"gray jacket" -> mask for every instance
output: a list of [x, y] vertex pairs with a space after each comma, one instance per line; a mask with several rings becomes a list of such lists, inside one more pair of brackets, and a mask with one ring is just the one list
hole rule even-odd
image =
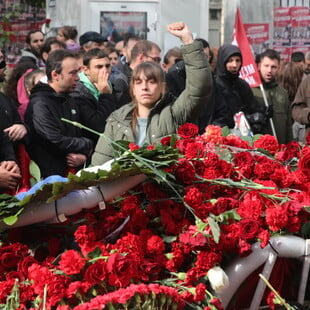
[[[204, 105], [209, 100], [212, 88], [212, 79], [211, 70], [206, 56], [203, 52], [201, 43], [194, 41], [193, 43], [182, 46], [182, 51], [186, 67], [186, 74], [187, 76], [185, 89], [176, 100], [172, 99], [169, 95], [162, 97], [152, 108], [148, 117], [148, 122], [146, 136], [146, 143], [149, 144], [160, 141], [160, 139], [168, 135], [175, 134], [179, 126], [187, 122], [191, 122], [196, 120]], [[136, 104], [132, 102], [125, 105], [111, 114], [107, 121], [104, 135], [114, 141], [123, 140], [134, 142], [134, 134], [132, 128], [132, 113]], [[100, 165], [114, 157], [113, 150], [111, 143], [103, 137], [100, 137], [92, 157], [91, 165]]]

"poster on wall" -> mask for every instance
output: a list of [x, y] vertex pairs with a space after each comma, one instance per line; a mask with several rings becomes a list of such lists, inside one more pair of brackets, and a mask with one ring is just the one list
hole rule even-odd
[[147, 12], [121, 12], [100, 12], [100, 32], [107, 40], [117, 42], [123, 39], [125, 34], [131, 34], [139, 37], [142, 39], [146, 39], [148, 30], [147, 27]]
[[291, 14], [292, 28], [291, 38], [292, 46], [298, 46], [302, 47], [306, 45], [310, 46], [310, 9], [306, 7], [292, 7], [290, 11]]
[[279, 46], [291, 46], [291, 32], [292, 24], [290, 12], [290, 8], [288, 7], [281, 7], [279, 8], [275, 8], [274, 11], [274, 34], [273, 43], [274, 47]]
[[26, 47], [26, 41], [25, 43], [27, 33], [31, 30], [37, 29], [40, 30], [45, 21], [46, 17], [46, 12], [45, 8], [34, 7], [30, 5], [22, 3], [17, 0], [13, 2], [8, 0], [0, 1], [0, 21], [4, 20], [4, 17], [7, 17], [10, 12], [14, 12], [16, 4], [21, 9], [21, 13], [11, 14], [10, 18], [9, 23], [0, 22], [4, 30], [6, 35], [8, 35], [8, 39], [1, 42], [2, 44], [1, 48], [5, 51], [7, 63], [13, 65], [18, 62], [21, 55], [21, 50]]
[[254, 53], [256, 55], [261, 53], [267, 49], [270, 48], [269, 33], [269, 24], [265, 23], [245, 23], [244, 26], [246, 33], [248, 39]]
[[303, 52], [304, 54], [310, 51], [310, 9], [306, 7], [284, 7], [280, 8], [274, 8], [274, 33], [273, 48], [279, 52], [281, 57], [285, 61], [289, 61], [290, 57], [293, 52]]

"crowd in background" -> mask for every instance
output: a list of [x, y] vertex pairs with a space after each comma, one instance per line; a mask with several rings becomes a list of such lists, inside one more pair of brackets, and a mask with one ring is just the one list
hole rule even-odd
[[[4, 54], [0, 52], [0, 81], [5, 85], [0, 95], [0, 187], [2, 192], [27, 190], [30, 186], [29, 164], [32, 159], [39, 167], [43, 179], [55, 174], [65, 176], [89, 165], [99, 165], [121, 154], [112, 147], [112, 141], [125, 140], [140, 146], [156, 143], [166, 136], [176, 133], [178, 126], [186, 122], [197, 123], [201, 134], [209, 124], [230, 128], [233, 133], [237, 133], [235, 115], [242, 111], [252, 134], [274, 134], [280, 143], [288, 143], [293, 140], [304, 143], [310, 126], [310, 53], [297, 52], [292, 54], [289, 62], [282, 61], [279, 53], [271, 48], [256, 56], [257, 67], [263, 84], [264, 97], [260, 88], [251, 88], [239, 75], [242, 64], [242, 52], [236, 45], [226, 44], [212, 49], [204, 38], [193, 39], [190, 31], [184, 23], [168, 24], [168, 31], [180, 39], [184, 45], [167, 50], [162, 59], [160, 47], [154, 42], [143, 40], [131, 34], [125, 37], [123, 41], [115, 42], [108, 41], [97, 32], [89, 31], [79, 36], [75, 27], [65, 26], [59, 28], [57, 36], [46, 38], [40, 30], [29, 31], [26, 40], [27, 46], [17, 64], [8, 71]], [[73, 126], [62, 119], [79, 122], [93, 131]], [[100, 136], [95, 133], [106, 133]]]

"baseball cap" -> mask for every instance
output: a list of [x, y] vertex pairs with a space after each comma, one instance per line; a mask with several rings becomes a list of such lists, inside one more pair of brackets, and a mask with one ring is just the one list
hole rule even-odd
[[100, 34], [97, 32], [91, 31], [87, 31], [89, 32], [86, 32], [79, 37], [79, 42], [81, 46], [84, 44], [85, 44], [90, 41], [96, 42], [98, 43], [106, 41], [106, 38], [105, 38]]

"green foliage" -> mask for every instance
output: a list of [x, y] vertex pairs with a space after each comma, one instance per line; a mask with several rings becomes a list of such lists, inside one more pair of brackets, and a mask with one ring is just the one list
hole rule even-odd
[[32, 160], [31, 159], [29, 166], [29, 171], [31, 176], [30, 181], [32, 187], [34, 185], [41, 180], [41, 173], [38, 165]]
[[21, 6], [18, 4], [12, 4], [12, 6], [11, 10], [7, 10], [3, 13], [1, 17], [0, 30], [0, 46], [4, 46], [6, 43], [10, 42], [10, 36], [14, 33], [10, 30], [11, 28], [11, 20], [16, 18], [20, 16], [22, 9], [21, 11]]

